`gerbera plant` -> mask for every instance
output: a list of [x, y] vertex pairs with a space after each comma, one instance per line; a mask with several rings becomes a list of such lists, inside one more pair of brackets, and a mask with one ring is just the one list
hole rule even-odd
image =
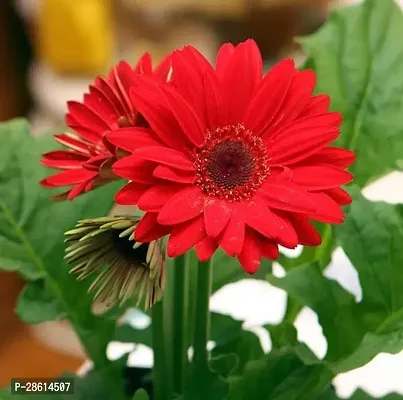
[[[19, 298], [16, 310], [21, 319], [30, 323], [68, 319], [92, 363], [90, 373], [74, 378], [76, 394], [80, 399], [229, 400], [337, 400], [344, 396], [338, 375], [368, 364], [379, 352], [396, 353], [403, 349], [403, 272], [402, 265], [403, 219], [400, 205], [369, 201], [360, 191], [374, 180], [401, 166], [403, 97], [397, 89], [403, 85], [403, 50], [395, 40], [403, 31], [403, 16], [393, 0], [367, 0], [358, 6], [335, 10], [328, 22], [313, 35], [299, 40], [307, 58], [302, 66], [287, 58], [269, 66], [252, 39], [236, 44], [224, 43], [212, 63], [191, 45], [173, 51], [154, 69], [147, 54], [133, 67], [124, 61], [113, 67], [108, 76], [96, 78], [81, 102], [68, 102], [66, 123], [70, 131], [53, 135], [62, 148], [46, 135], [33, 140], [24, 121], [2, 124], [0, 199], [0, 265], [7, 270], [17, 270], [28, 282]], [[285, 309], [281, 322], [269, 321], [258, 330], [271, 344], [263, 347], [255, 329], [247, 331], [240, 320], [208, 310], [211, 295], [226, 285], [246, 278], [263, 281], [287, 292], [286, 304], [268, 303], [263, 307]], [[140, 373], [123, 358], [111, 361], [108, 348], [113, 341], [150, 345], [153, 350], [153, 367]], [[321, 355], [304, 343], [294, 323], [305, 306], [316, 313], [328, 346]], [[341, 247], [356, 272], [358, 289], [353, 294], [338, 272], [338, 261], [332, 255]], [[133, 307], [150, 316], [151, 323], [141, 330], [130, 315]], [[350, 400], [373, 399], [360, 389], [350, 395]], [[238, 298], [246, 299], [251, 291], [239, 289]], [[64, 394], [54, 393], [52, 399], [64, 399]], [[398, 393], [384, 399], [403, 399]], [[49, 168], [59, 170], [49, 176]]]

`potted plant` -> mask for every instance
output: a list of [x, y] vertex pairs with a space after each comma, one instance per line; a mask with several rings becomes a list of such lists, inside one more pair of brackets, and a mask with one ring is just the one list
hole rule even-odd
[[[403, 29], [402, 13], [392, 0], [368, 0], [361, 5], [335, 11], [322, 29], [301, 41], [308, 58], [299, 71], [291, 60], [283, 60], [263, 75], [260, 52], [252, 39], [236, 46], [227, 43], [220, 48], [214, 67], [192, 46], [173, 52], [156, 68], [146, 53], [134, 68], [122, 61], [106, 77], [98, 77], [81, 102], [69, 102], [66, 119], [71, 131], [53, 136], [61, 146], [56, 151], [52, 134], [33, 138], [25, 121], [13, 121], [1, 124], [0, 191], [1, 267], [19, 272], [28, 282], [16, 305], [20, 318], [31, 323], [68, 319], [93, 366], [83, 377], [73, 377], [75, 399], [233, 400], [250, 399], [293, 400], [335, 400], [339, 398], [331, 383], [338, 374], [363, 366], [381, 352], [396, 353], [402, 350], [403, 277], [401, 245], [403, 238], [403, 214], [400, 206], [367, 200], [360, 191], [371, 181], [400, 166], [402, 146], [401, 97], [403, 49], [394, 42]], [[272, 349], [265, 354], [258, 337], [228, 315], [209, 312], [209, 296], [220, 288], [247, 277], [266, 281], [287, 292], [287, 307], [282, 323], [262, 327], [271, 337]], [[317, 315], [327, 341], [327, 353], [321, 360], [297, 338], [295, 320], [303, 307], [310, 307]], [[323, 273], [337, 247], [342, 248], [358, 273], [362, 294], [360, 302], [335, 280], [327, 279]], [[127, 368], [127, 356], [113, 361], [106, 356], [110, 341], [147, 344], [154, 349], [153, 368], [140, 371]], [[37, 386], [32, 398], [60, 399], [69, 398], [64, 386]], [[123, 316], [135, 306], [151, 316], [151, 325], [139, 330]], [[14, 380], [0, 398], [17, 398], [22, 389]], [[135, 213], [110, 213], [114, 204], [137, 206]], [[293, 248], [303, 244], [302, 254], [290, 259], [278, 247]], [[282, 278], [273, 274], [272, 261], [280, 262], [286, 272]], [[358, 390], [350, 399], [371, 399], [370, 395]], [[104, 313], [94, 313], [94, 304], [104, 306]], [[403, 398], [396, 394], [386, 399]], [[59, 170], [52, 175], [47, 168]]]

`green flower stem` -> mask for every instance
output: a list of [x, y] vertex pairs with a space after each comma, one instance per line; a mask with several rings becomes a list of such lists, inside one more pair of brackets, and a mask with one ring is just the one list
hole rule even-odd
[[188, 366], [188, 347], [189, 347], [187, 330], [188, 328], [189, 286], [188, 254], [178, 257], [174, 261], [174, 284], [173, 293], [174, 305], [172, 310], [173, 314], [173, 356], [174, 388], [174, 392], [179, 393], [183, 392]]
[[210, 331], [210, 321], [209, 302], [212, 286], [212, 257], [209, 262], [198, 262], [197, 281], [197, 288], [196, 303], [195, 320], [194, 341], [193, 345], [194, 349], [194, 355], [193, 360], [196, 372], [208, 368], [208, 360], [207, 343], [209, 339]]
[[167, 392], [166, 373], [165, 375], [166, 367], [166, 351], [164, 339], [164, 325], [163, 302], [159, 301], [151, 308], [152, 320], [152, 339], [154, 355], [153, 380], [154, 400], [165, 400]]

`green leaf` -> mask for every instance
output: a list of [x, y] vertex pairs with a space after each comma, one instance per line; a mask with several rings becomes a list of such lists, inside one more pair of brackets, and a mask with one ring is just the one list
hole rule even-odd
[[236, 372], [239, 363], [239, 359], [237, 354], [232, 353], [223, 354], [215, 357], [213, 357], [209, 360], [209, 365], [212, 371], [224, 378], [228, 378], [228, 377]]
[[70, 395], [66, 395], [66, 400], [111, 400], [111, 393], [114, 393], [114, 399], [123, 399], [123, 391], [124, 389], [123, 384], [117, 387], [112, 385], [120, 379], [117, 377], [122, 377], [124, 368], [126, 366], [129, 354], [126, 354], [117, 360], [111, 362], [103, 368], [89, 371], [84, 377], [75, 377], [75, 391], [74, 396]]
[[228, 340], [221, 344], [218, 344], [211, 352], [212, 357], [222, 356], [228, 354], [236, 354], [238, 357], [238, 361], [236, 366], [231, 373], [236, 374], [242, 374], [246, 364], [251, 360], [260, 359], [264, 353], [259, 338], [253, 332], [247, 331], [242, 331], [232, 339]]
[[144, 389], [138, 389], [133, 397], [133, 400], [149, 400], [149, 397], [147, 393]]
[[336, 230], [340, 244], [359, 274], [363, 298], [362, 302], [374, 315], [375, 320], [383, 318], [393, 312], [403, 309], [403, 253], [401, 249], [403, 241], [403, 206], [395, 206], [380, 202], [370, 202], [361, 195], [359, 190], [350, 190], [354, 200], [348, 211], [345, 223]]
[[174, 400], [224, 400], [228, 398], [228, 383], [217, 374], [210, 370], [206, 370], [203, 372], [197, 371], [199, 372], [192, 371], [188, 379], [185, 392]]
[[16, 398], [16, 396], [11, 394], [8, 390], [0, 388], [0, 400], [15, 400]]
[[282, 323], [277, 325], [266, 325], [266, 329], [269, 331], [272, 344], [273, 347], [279, 349], [285, 347], [292, 347], [298, 342], [297, 335], [297, 331], [294, 325], [286, 321]]
[[229, 378], [230, 389], [229, 400], [259, 399], [282, 400], [310, 400], [314, 399], [328, 387], [334, 375], [321, 364], [308, 366], [291, 350], [286, 349], [280, 350], [274, 349], [267, 355], [258, 360], [248, 361], [243, 375], [235, 376]]
[[403, 98], [400, 94], [403, 90], [403, 76], [400, 72], [403, 67], [403, 48], [396, 38], [403, 36], [403, 18], [401, 8], [392, 0], [367, 0], [362, 5], [338, 9], [333, 12], [328, 21], [318, 32], [300, 41], [309, 55], [307, 66], [313, 68], [317, 75], [317, 93], [328, 93], [332, 100], [332, 109], [341, 112], [343, 116], [342, 134], [337, 144], [353, 149], [357, 154], [357, 162], [350, 168], [355, 175], [355, 183], [362, 187], [375, 178], [383, 175], [396, 168], [398, 162], [402, 163], [403, 145], [402, 127], [403, 123]]
[[227, 342], [232, 339], [238, 336], [242, 332], [242, 321], [236, 320], [231, 317], [231, 316], [213, 312], [210, 313], [211, 322], [210, 323], [211, 327], [210, 336], [210, 340], [214, 341], [218, 345]]
[[19, 296], [17, 301], [16, 312], [19, 318], [29, 324], [34, 324], [49, 321], [59, 320], [65, 316], [65, 312], [63, 307], [60, 303], [49, 290], [44, 279], [39, 279], [41, 280], [32, 281], [27, 284]]
[[314, 365], [319, 363], [318, 359], [312, 351], [303, 343], [298, 341], [297, 334], [297, 330], [294, 325], [293, 325], [287, 321], [283, 321], [283, 322], [277, 325], [266, 325], [265, 327], [269, 332], [272, 343], [272, 347], [277, 350], [287, 350], [292, 351], [307, 365]]

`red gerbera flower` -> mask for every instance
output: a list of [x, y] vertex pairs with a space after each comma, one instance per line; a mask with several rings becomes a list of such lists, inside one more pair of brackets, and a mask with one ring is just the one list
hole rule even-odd
[[108, 77], [97, 77], [94, 82], [89, 88], [89, 93], [85, 94], [83, 102], [68, 101], [68, 112], [66, 116], [66, 123], [74, 133], [63, 133], [55, 135], [55, 139], [67, 148], [67, 150], [56, 150], [44, 154], [41, 163], [47, 167], [63, 170], [46, 178], [40, 183], [46, 187], [70, 186], [68, 190], [54, 197], [55, 200], [72, 199], [81, 194], [118, 178], [112, 171], [111, 167], [117, 156], [117, 148], [106, 140], [104, 136], [106, 132], [129, 126], [146, 126], [146, 122], [138, 112], [130, 100], [129, 91], [134, 82], [134, 78], [139, 74], [156, 77], [162, 80], [166, 80], [170, 66], [169, 58], [165, 59], [155, 71], [152, 70], [151, 57], [146, 52], [133, 69], [127, 62], [122, 61], [110, 71]]
[[138, 77], [136, 90], [131, 92], [132, 101], [150, 124], [151, 129], [128, 136], [109, 134], [109, 141], [133, 154], [116, 162], [113, 168], [116, 174], [131, 181], [117, 193], [116, 202], [122, 204], [135, 204], [146, 213], [136, 230], [136, 241], [148, 242], [169, 233], [168, 252], [169, 257], [179, 256], [194, 246], [200, 260], [208, 260], [219, 246], [230, 256], [237, 257], [246, 272], [255, 273], [262, 257], [273, 259], [278, 258], [278, 244], [292, 249], [299, 244], [313, 246], [321, 244], [321, 237], [311, 224], [310, 219], [330, 223], [341, 223], [344, 217], [340, 206], [351, 202], [350, 196], [338, 186], [352, 181], [352, 175], [344, 169], [354, 161], [355, 155], [351, 151], [327, 146], [338, 137], [341, 114], [328, 111], [330, 101], [327, 95], [312, 96], [316, 78], [312, 71], [299, 72], [291, 60], [281, 61], [263, 77], [261, 55], [254, 41], [250, 40], [235, 47], [229, 44], [221, 46], [214, 69], [195, 48], [187, 47], [172, 54], [172, 85], [155, 82], [145, 77]]

